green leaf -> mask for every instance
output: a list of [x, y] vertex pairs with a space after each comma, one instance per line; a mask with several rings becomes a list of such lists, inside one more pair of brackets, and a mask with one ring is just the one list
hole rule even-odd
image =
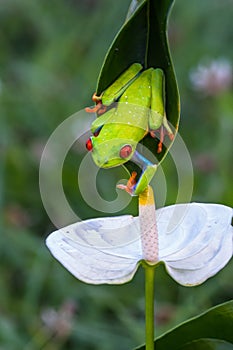
[[[169, 13], [174, 0], [143, 0], [145, 1], [134, 0], [131, 4], [127, 18], [112, 44], [105, 58], [99, 77], [97, 89], [97, 96], [114, 82], [119, 75], [129, 67], [132, 63], [137, 62], [141, 63], [145, 69], [152, 67], [156, 68], [158, 67], [162, 68], [165, 74], [166, 82], [166, 108], [167, 118], [177, 131], [179, 122], [180, 106], [179, 97], [177, 84], [173, 67], [169, 51], [167, 36], [167, 22]], [[172, 143], [171, 140], [159, 155], [157, 152], [157, 145], [155, 140], [148, 135], [141, 141], [157, 158], [160, 163], [165, 156]], [[126, 166], [132, 172], [132, 164], [127, 163]]]
[[[194, 341], [204, 341], [203, 338], [208, 338], [209, 344], [210, 347], [210, 341], [212, 338], [212, 346], [224, 346], [221, 342], [214, 345], [214, 341], [224, 341], [231, 344], [227, 347], [211, 347], [214, 349], [232, 349], [228, 347], [233, 344], [233, 300], [217, 306], [210, 309], [206, 312], [198, 316], [187, 321], [156, 339], [155, 344], [156, 350], [164, 350], [171, 349], [175, 350], [188, 349], [198, 349], [190, 347], [192, 341], [195, 347], [195, 345]], [[136, 350], [144, 350], [146, 346], [142, 346]], [[229, 344], [223, 344], [227, 346]], [[204, 349], [209, 349], [208, 347]]]
[[233, 344], [221, 340], [215, 339], [199, 339], [201, 340], [196, 340], [187, 344], [180, 348], [180, 350], [232, 350], [233, 348]]
[[145, 0], [132, 0], [130, 4], [126, 18], [127, 21], [136, 11], [144, 1]]

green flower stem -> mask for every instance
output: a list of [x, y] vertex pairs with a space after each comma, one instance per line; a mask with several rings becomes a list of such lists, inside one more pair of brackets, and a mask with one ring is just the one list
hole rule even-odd
[[151, 266], [145, 263], [143, 266], [145, 270], [145, 325], [146, 329], [145, 333], [146, 337], [146, 350], [154, 350], [154, 314], [155, 316], [154, 309], [154, 284], [155, 270], [155, 266]]

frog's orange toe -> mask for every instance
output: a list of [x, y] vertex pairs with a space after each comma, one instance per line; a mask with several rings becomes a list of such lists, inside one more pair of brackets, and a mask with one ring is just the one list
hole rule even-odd
[[121, 184], [117, 185], [117, 188], [124, 190], [132, 196], [134, 194], [134, 190], [136, 183], [136, 179], [137, 173], [134, 171], [133, 171], [127, 183], [127, 185], [125, 185]]
[[163, 143], [160, 141], [158, 144], [157, 149], [157, 153], [161, 153], [162, 151]]
[[96, 107], [86, 107], [85, 110], [87, 113], [93, 113], [97, 112], [98, 109], [97, 108], [98, 105], [94, 106]]
[[96, 93], [97, 92], [95, 92], [92, 97], [92, 101], [96, 103], [102, 102], [100, 101], [102, 100], [101, 96], [97, 96]]

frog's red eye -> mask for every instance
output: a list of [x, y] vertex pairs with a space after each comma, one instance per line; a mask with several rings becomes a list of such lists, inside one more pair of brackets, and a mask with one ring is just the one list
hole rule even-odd
[[129, 157], [132, 152], [132, 147], [130, 145], [126, 145], [122, 147], [120, 151], [120, 157], [124, 159], [125, 158]]
[[93, 145], [92, 140], [90, 137], [86, 142], [86, 147], [88, 151], [91, 151], [93, 149]]

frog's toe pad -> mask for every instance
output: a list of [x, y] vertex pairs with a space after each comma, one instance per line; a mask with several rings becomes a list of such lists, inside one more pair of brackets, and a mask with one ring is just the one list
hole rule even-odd
[[135, 196], [134, 191], [134, 187], [130, 187], [127, 185], [122, 184], [118, 184], [117, 187], [118, 188], [122, 190], [124, 190], [132, 196]]

